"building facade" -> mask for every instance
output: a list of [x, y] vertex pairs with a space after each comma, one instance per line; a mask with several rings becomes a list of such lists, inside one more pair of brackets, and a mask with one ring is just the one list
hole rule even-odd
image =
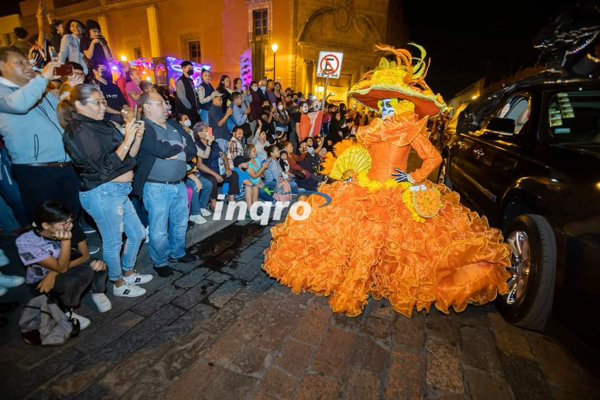
[[[262, 77], [275, 78], [285, 87], [289, 86], [305, 93], [311, 92], [321, 98], [323, 82], [315, 76], [319, 52], [324, 50], [345, 52], [340, 80], [330, 80], [330, 92], [335, 93], [334, 99], [345, 100], [347, 89], [378, 62], [372, 48], [375, 44], [384, 43], [400, 46], [407, 42], [408, 34], [400, 2], [392, 0], [85, 0], [45, 0], [47, 8], [58, 19], [98, 20], [116, 60], [124, 56], [129, 59], [171, 56], [211, 65], [214, 84], [222, 73], [232, 78], [244, 75], [258, 80]], [[31, 33], [36, 32], [36, 12], [38, 0], [21, 1], [21, 23]], [[276, 52], [273, 51], [273, 44], [277, 44]]]

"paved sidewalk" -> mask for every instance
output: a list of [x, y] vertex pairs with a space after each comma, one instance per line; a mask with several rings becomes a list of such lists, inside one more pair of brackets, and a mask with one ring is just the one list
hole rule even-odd
[[354, 318], [331, 314], [326, 299], [308, 293], [297, 295], [266, 276], [260, 267], [263, 252], [270, 242], [269, 228], [252, 222], [232, 225], [194, 246], [192, 251], [202, 258], [196, 265], [176, 264], [177, 275], [168, 279], [155, 278], [149, 286], [149, 295], [136, 299], [118, 299], [113, 302], [113, 310], [102, 315], [91, 309], [87, 314], [93, 323], [79, 337], [60, 347], [30, 347], [16, 339], [3, 346], [0, 356], [0, 379], [3, 383], [3, 398], [150, 399], [401, 399], [405, 398], [492, 399], [594, 399], [600, 396], [597, 382], [574, 362], [561, 347], [540, 335], [515, 328], [505, 323], [492, 306], [470, 307], [464, 313], [445, 315], [435, 311], [428, 315], [420, 313], [409, 319], [395, 313], [386, 301], [371, 301], [364, 313]]

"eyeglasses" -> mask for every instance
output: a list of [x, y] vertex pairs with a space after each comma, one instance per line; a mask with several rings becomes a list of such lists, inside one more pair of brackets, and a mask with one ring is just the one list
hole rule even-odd
[[107, 101], [105, 100], [91, 100], [87, 102], [98, 106], [103, 105], [105, 108], [107, 105]]
[[67, 225], [72, 225], [73, 223], [73, 222], [72, 218], [69, 219], [63, 222], [54, 223], [54, 225], [58, 226], [62, 226], [63, 228]]

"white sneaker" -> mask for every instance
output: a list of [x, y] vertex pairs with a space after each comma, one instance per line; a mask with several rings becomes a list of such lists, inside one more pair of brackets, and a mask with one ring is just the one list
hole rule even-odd
[[209, 210], [205, 208], [201, 208], [200, 212], [202, 217], [208, 217], [212, 215], [212, 214]]
[[78, 320], [80, 325], [80, 330], [83, 330], [87, 328], [91, 323], [90, 319], [87, 318], [79, 315], [74, 312], [70, 311], [72, 312], [67, 312], [65, 313], [67, 317], [67, 318], [71, 319], [72, 318]]
[[128, 297], [132, 298], [141, 296], [145, 294], [146, 290], [142, 288], [126, 282], [118, 288], [115, 284], [113, 290], [113, 295], [119, 297]]
[[144, 243], [148, 243], [150, 240], [150, 234], [149, 227], [148, 225], [145, 229], [146, 234], [145, 235], [145, 239]]
[[1, 273], [0, 274], [0, 286], [7, 288], [11, 288], [16, 287], [24, 283], [26, 279], [20, 276], [6, 275], [5, 275]]
[[0, 267], [8, 265], [10, 262], [9, 258], [5, 255], [4, 251], [0, 249]]
[[196, 224], [200, 224], [198, 225], [204, 224], [208, 222], [203, 216], [199, 215], [193, 215], [188, 219]]
[[103, 293], [92, 293], [92, 299], [96, 306], [99, 312], [102, 313], [106, 312], [112, 309], [112, 305], [110, 301], [107, 296]]
[[126, 283], [135, 285], [139, 285], [144, 284], [150, 282], [153, 278], [153, 276], [149, 274], [141, 274], [137, 273], [134, 269], [133, 274], [132, 274], [128, 276], [124, 276], [123, 278]]
[[2, 296], [7, 293], [8, 290], [5, 288], [0, 286], [0, 296]]

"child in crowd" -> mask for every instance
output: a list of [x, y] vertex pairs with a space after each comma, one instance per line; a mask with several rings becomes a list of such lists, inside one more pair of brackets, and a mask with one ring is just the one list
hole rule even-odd
[[67, 207], [57, 202], [47, 201], [36, 208], [33, 229], [17, 237], [16, 243], [21, 260], [27, 268], [26, 275], [26, 282], [35, 296], [47, 292], [66, 313], [69, 318], [77, 319], [80, 324], [80, 329], [84, 329], [90, 325], [90, 320], [73, 312], [73, 309], [79, 306], [82, 294], [91, 284], [93, 301], [101, 313], [109, 311], [112, 307], [111, 303], [104, 293], [106, 289], [107, 269], [106, 264], [100, 260], [91, 260], [85, 236], [72, 230], [73, 226], [72, 215]]
[[258, 201], [258, 186], [252, 184], [250, 175], [248, 173], [249, 163], [250, 159], [246, 157], [242, 156], [237, 156], [233, 161], [234, 166], [234, 170], [237, 174], [239, 181], [240, 192], [238, 196], [235, 197], [235, 200], [241, 199], [245, 199], [249, 210], [255, 202]]
[[258, 195], [260, 199], [268, 201], [274, 200], [271, 194], [273, 192], [268, 188], [266, 188], [263, 179], [262, 181], [262, 176], [267, 168], [268, 166], [266, 160], [261, 162], [258, 157], [256, 147], [253, 145], [247, 145], [245, 149], [244, 156], [250, 159], [249, 163], [249, 167], [247, 171], [250, 176], [250, 179], [254, 186], [258, 186]]

